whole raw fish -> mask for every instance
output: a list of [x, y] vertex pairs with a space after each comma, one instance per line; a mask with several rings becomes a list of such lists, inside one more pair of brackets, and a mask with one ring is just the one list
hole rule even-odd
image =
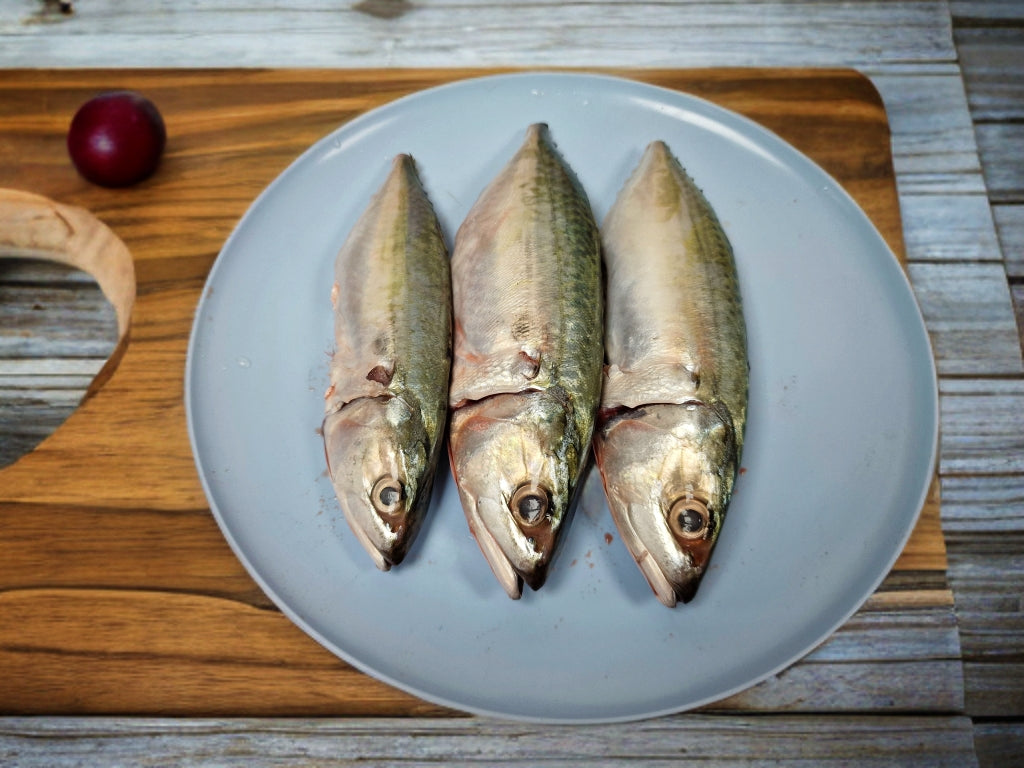
[[500, 584], [513, 599], [520, 597], [523, 580], [534, 589], [541, 588], [560, 539], [567, 528], [579, 477], [587, 460], [601, 384], [603, 317], [598, 229], [585, 194], [552, 145], [545, 125], [530, 126], [523, 146], [478, 198], [458, 232], [451, 261], [455, 323], [449, 450], [451, 466], [469, 526]]
[[411, 156], [398, 155], [388, 177], [354, 227], [337, 256], [331, 299], [334, 307], [335, 351], [331, 361], [323, 430], [328, 468], [337, 497], [352, 531], [380, 569], [387, 570], [404, 558], [426, 515], [446, 420], [451, 346], [451, 292], [448, 254], [435, 213], [423, 188]]
[[729, 504], [742, 450], [747, 408], [748, 370], [745, 327], [732, 248], [711, 206], [663, 142], [655, 141], [647, 149], [601, 226], [607, 279], [606, 368], [599, 423], [594, 440], [595, 454], [612, 515], [623, 539], [658, 598], [669, 607], [693, 597], [704, 574]]

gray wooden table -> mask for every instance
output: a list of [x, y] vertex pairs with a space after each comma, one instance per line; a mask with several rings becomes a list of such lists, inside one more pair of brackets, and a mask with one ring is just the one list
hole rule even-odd
[[[287, 761], [323, 765], [466, 762], [560, 765], [1021, 765], [1024, 757], [1024, 398], [1020, 319], [1024, 316], [1024, 2], [817, 2], [585, 3], [370, 0], [354, 4], [312, 0], [293, 5], [265, 0], [226, 0], [207, 4], [108, 0], [1, 0], [0, 5], [0, 68], [46, 67], [319, 66], [325, 67], [502, 65], [663, 67], [744, 66], [853, 66], [868, 75], [882, 94], [889, 116], [911, 280], [930, 332], [940, 375], [942, 521], [949, 557], [948, 577], [955, 597], [956, 650], [962, 660], [962, 693], [928, 711], [894, 712], [882, 702], [868, 702], [859, 714], [785, 715], [682, 715], [639, 724], [575, 729], [536, 728], [477, 719], [243, 720], [0, 718], [0, 763], [7, 765], [276, 764]], [[114, 317], [89, 279], [41, 265], [7, 266], [0, 271], [0, 465], [10, 463], [58, 426], [78, 401], [111, 348]], [[55, 314], [37, 311], [52, 304], [63, 308]]]

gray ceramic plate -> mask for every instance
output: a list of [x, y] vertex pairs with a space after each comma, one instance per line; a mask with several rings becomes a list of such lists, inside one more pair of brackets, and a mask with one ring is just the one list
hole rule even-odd
[[[590, 722], [641, 718], [695, 707], [741, 690], [793, 663], [830, 635], [874, 591], [902, 549], [924, 500], [934, 464], [937, 438], [937, 383], [927, 334], [908, 283], [894, 256], [860, 209], [822, 170], [779, 138], [742, 117], [695, 98], [626, 80], [577, 74], [521, 74], [469, 80], [419, 93], [363, 115], [315, 144], [265, 190], [240, 222], [213, 267], [195, 318], [186, 371], [187, 419], [195, 457], [210, 505], [234, 551], [277, 606], [315, 639], [357, 668], [425, 699], [476, 713], [547, 722]], [[670, 145], [714, 205], [735, 248], [749, 332], [750, 414], [742, 475], [711, 567], [694, 602], [669, 611], [657, 602], [616, 534], [594, 473], [545, 589], [514, 602], [505, 597], [469, 533], [446, 465], [441, 470], [430, 517], [405, 564], [386, 574], [377, 571], [346, 527], [326, 475], [319, 425], [333, 339], [329, 296], [334, 255], [398, 152], [413, 153], [449, 240], [477, 195], [519, 146], [528, 123], [546, 121], [561, 152], [579, 175], [600, 222], [648, 142], [659, 137]]]

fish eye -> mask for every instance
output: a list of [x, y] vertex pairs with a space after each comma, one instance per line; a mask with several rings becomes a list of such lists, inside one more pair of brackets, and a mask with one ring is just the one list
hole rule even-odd
[[540, 523], [547, 515], [550, 505], [550, 498], [546, 490], [534, 484], [526, 483], [519, 486], [513, 494], [508, 504], [509, 508], [513, 515], [520, 524], [530, 526]]
[[402, 483], [391, 475], [384, 475], [375, 482], [370, 495], [372, 505], [378, 513], [391, 515], [400, 512], [403, 505], [405, 493]]
[[668, 524], [673, 533], [679, 538], [693, 540], [705, 539], [708, 534], [711, 526], [710, 513], [705, 503], [693, 497], [685, 497], [677, 500], [672, 504], [668, 514]]

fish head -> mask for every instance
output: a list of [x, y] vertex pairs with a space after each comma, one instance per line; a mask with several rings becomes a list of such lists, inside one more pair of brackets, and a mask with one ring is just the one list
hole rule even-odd
[[731, 418], [719, 408], [696, 402], [680, 404], [661, 404], [628, 409], [605, 420], [598, 431], [594, 446], [611, 512], [622, 537], [660, 601], [670, 607], [692, 599], [706, 571], [731, 496], [739, 459]]
[[495, 395], [457, 408], [451, 417], [449, 447], [451, 468], [470, 528], [490, 566], [511, 599], [519, 599], [524, 581], [534, 590], [541, 588], [571, 508], [572, 479], [578, 472], [579, 457], [565, 437], [570, 422], [568, 404], [549, 390]]
[[351, 529], [378, 567], [385, 571], [402, 561], [422, 522], [429, 500], [432, 475], [427, 433], [417, 413], [398, 397], [365, 397], [352, 401], [325, 417], [323, 431], [329, 474], [340, 505]]

